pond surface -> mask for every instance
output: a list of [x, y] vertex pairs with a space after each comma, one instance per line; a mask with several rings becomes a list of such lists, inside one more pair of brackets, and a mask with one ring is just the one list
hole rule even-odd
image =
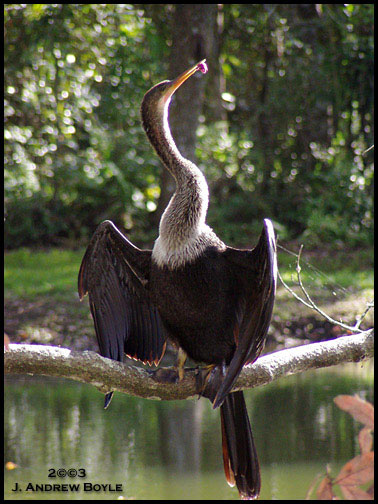
[[[168, 402], [145, 400], [116, 393], [109, 410], [103, 411], [103, 396], [92, 387], [71, 381], [29, 377], [7, 376], [5, 387], [5, 461], [17, 464], [15, 469], [5, 471], [5, 499], [81, 500], [86, 499], [112, 500], [117, 499], [202, 499], [239, 499], [237, 490], [228, 486], [223, 473], [219, 411], [212, 410], [210, 402], [206, 399]], [[325, 471], [326, 464], [331, 463], [331, 471], [335, 476], [341, 466], [358, 452], [357, 435], [362, 426], [334, 405], [333, 398], [339, 394], [356, 394], [373, 403], [373, 362], [369, 361], [303, 373], [245, 393], [248, 410], [261, 465], [262, 481], [261, 499], [303, 499], [314, 478]], [[52, 470], [85, 469], [85, 478], [65, 476], [48, 477]], [[50, 490], [25, 492], [29, 483], [32, 490], [37, 484], [66, 485], [66, 491]], [[84, 482], [91, 489], [90, 484], [107, 485], [106, 489], [92, 486], [92, 491], [83, 491]], [[79, 485], [77, 490], [68, 486], [73, 484]]]

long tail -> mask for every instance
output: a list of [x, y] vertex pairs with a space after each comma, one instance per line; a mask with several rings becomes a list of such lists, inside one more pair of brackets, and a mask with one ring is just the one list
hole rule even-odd
[[258, 498], [261, 485], [259, 464], [243, 393], [241, 390], [227, 395], [220, 409], [221, 416], [222, 438], [222, 444], [224, 468], [227, 481], [233, 487], [236, 483], [241, 499], [245, 500]]
[[[243, 393], [241, 390], [227, 394], [220, 406], [222, 437], [222, 445], [224, 468], [227, 481], [232, 486], [237, 486], [241, 499], [245, 500], [259, 498], [261, 484], [260, 471], [257, 453], [253, 438]], [[205, 369], [197, 374], [197, 385], [200, 395], [209, 398], [213, 405], [226, 371], [225, 366], [214, 366], [211, 371]]]

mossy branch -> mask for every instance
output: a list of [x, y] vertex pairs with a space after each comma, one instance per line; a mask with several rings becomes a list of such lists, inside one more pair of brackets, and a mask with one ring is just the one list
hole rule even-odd
[[[92, 351], [80, 352], [58, 347], [20, 344], [11, 344], [5, 352], [4, 365], [5, 373], [53, 376], [67, 378], [90, 384], [94, 386], [104, 393], [113, 390], [144, 398], [170, 400], [186, 399], [197, 395], [196, 384], [196, 369], [186, 369], [184, 379], [178, 383], [160, 383], [155, 380], [153, 371], [149, 368], [138, 367], [134, 365], [124, 364], [104, 358]], [[358, 334], [343, 336], [333, 340], [305, 345], [272, 353], [261, 357], [252, 365], [245, 366], [240, 374], [233, 390], [247, 389], [266, 384], [288, 375], [300, 373], [312, 369], [326, 367], [346, 362], [358, 362], [374, 356], [374, 331], [370, 330]]]

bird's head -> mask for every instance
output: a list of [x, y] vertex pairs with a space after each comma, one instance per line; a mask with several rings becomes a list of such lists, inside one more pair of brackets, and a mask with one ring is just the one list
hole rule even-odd
[[190, 77], [198, 71], [205, 73], [207, 72], [206, 60], [204, 59], [192, 67], [181, 74], [175, 80], [166, 80], [159, 83], [152, 87], [145, 95], [142, 102], [141, 109], [143, 122], [145, 122], [145, 118], [149, 116], [159, 114], [163, 115], [165, 110], [167, 110], [169, 104], [172, 96], [179, 87]]

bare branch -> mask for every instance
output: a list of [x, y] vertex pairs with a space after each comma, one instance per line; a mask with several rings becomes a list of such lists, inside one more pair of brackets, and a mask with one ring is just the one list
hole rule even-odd
[[293, 296], [296, 299], [309, 308], [313, 308], [312, 305], [309, 304], [299, 296], [286, 284], [281, 275], [278, 269], [278, 276], [281, 282], [288, 292], [290, 292]]
[[363, 156], [367, 153], [374, 148], [374, 144], [372, 145], [364, 151], [362, 153]]
[[[177, 400], [196, 396], [196, 369], [186, 369], [182, 382], [170, 384], [157, 382], [154, 378], [151, 370], [110, 360], [90, 351], [81, 352], [57, 347], [34, 345], [11, 344], [3, 357], [5, 373], [55, 376], [67, 378], [91, 384], [103, 392], [115, 390], [139, 397], [151, 399]], [[233, 390], [247, 389], [269, 383], [281, 377], [317, 368], [326, 367], [346, 362], [357, 362], [374, 356], [374, 338], [373, 329], [356, 335], [345, 336], [329, 341], [305, 345], [272, 353], [259, 358], [256, 363], [244, 367]]]
[[359, 329], [360, 325], [367, 314], [371, 308], [374, 308], [374, 301], [371, 301], [367, 303], [365, 311], [359, 316], [357, 317], [355, 326], [353, 327]]
[[368, 312], [374, 305], [373, 303], [369, 303], [367, 308], [361, 316], [357, 318], [357, 322], [353, 327], [340, 321], [334, 319], [327, 314], [317, 306], [308, 293], [303, 284], [300, 273], [301, 271], [300, 263], [300, 259], [303, 248], [303, 243], [300, 247], [299, 252], [297, 256], [297, 264], [296, 268], [298, 284], [300, 287], [307, 301], [299, 296], [286, 284], [278, 271], [278, 276], [284, 287], [299, 301], [307, 307], [312, 309], [319, 313], [325, 319], [332, 324], [337, 325], [348, 331], [352, 333], [362, 333], [364, 332], [360, 327], [361, 322]]

